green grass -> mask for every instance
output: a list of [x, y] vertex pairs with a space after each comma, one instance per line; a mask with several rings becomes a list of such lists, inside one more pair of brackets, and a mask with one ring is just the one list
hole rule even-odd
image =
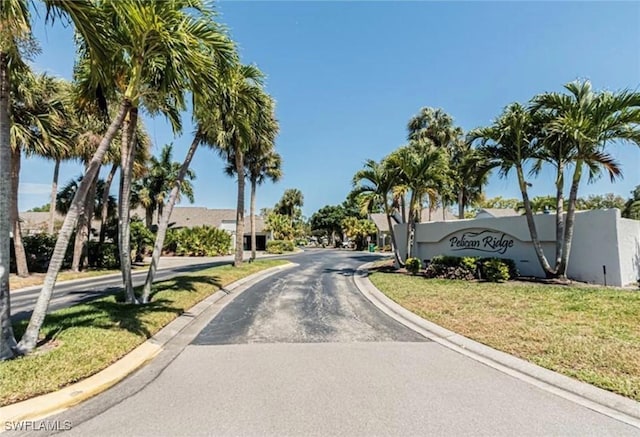
[[389, 297], [411, 311], [432, 322], [477, 341], [547, 368], [628, 397], [640, 401], [640, 293], [609, 288], [541, 285], [510, 282], [498, 284], [443, 280], [430, 280], [398, 274], [376, 272], [371, 275], [372, 282]]
[[[220, 266], [159, 283], [154, 286], [152, 301], [147, 305], [130, 305], [117, 302], [114, 295], [54, 312], [48, 315], [41, 331], [42, 346], [30, 355], [0, 363], [0, 405], [6, 405], [38, 395], [53, 391], [94, 374], [110, 365], [152, 336], [167, 324], [194, 305], [223, 287], [237, 280], [262, 270], [287, 263], [282, 260], [259, 260], [252, 263], [245, 263], [242, 267]], [[26, 327], [26, 320], [14, 326], [18, 339]]]

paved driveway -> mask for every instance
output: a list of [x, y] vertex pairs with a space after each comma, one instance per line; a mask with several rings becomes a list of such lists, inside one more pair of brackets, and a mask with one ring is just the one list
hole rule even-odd
[[639, 436], [639, 430], [544, 391], [429, 341], [380, 313], [359, 294], [354, 285], [352, 274], [357, 266], [372, 259], [367, 255], [344, 251], [309, 251], [295, 257], [300, 267], [285, 271], [250, 288], [239, 296], [202, 330], [180, 354], [162, 364], [163, 370], [152, 374], [153, 363], [139, 374], [149, 373], [143, 385], [135, 375], [104, 394], [54, 419], [71, 420], [73, 427], [69, 435], [85, 436], [120, 435], [305, 435], [399, 435], [463, 435], [476, 436], [514, 435]]

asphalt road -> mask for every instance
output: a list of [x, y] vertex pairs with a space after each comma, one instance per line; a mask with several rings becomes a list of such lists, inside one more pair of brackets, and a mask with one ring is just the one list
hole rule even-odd
[[70, 436], [258, 435], [347, 436], [395, 435], [544, 436], [551, 435], [640, 436], [640, 430], [551, 394], [423, 338], [382, 314], [357, 293], [352, 276], [355, 267], [372, 258], [345, 251], [310, 251], [294, 257], [300, 267], [284, 271], [244, 291], [205, 327], [200, 327], [173, 356], [160, 355], [154, 362], [107, 392], [50, 420], [71, 421]]
[[[122, 289], [122, 277], [118, 275], [111, 275], [107, 277], [96, 277], [70, 282], [61, 282], [56, 285], [48, 310], [49, 312], [109, 294], [116, 293]], [[157, 271], [154, 282], [169, 279], [178, 275], [228, 263], [233, 259], [230, 255], [223, 257], [195, 258], [183, 257], [161, 258], [160, 267]], [[40, 291], [40, 287], [30, 287], [25, 289], [12, 291], [10, 295], [13, 321], [29, 317], [37, 300]], [[147, 269], [139, 271], [134, 271], [132, 275], [134, 286], [143, 285], [146, 279]]]

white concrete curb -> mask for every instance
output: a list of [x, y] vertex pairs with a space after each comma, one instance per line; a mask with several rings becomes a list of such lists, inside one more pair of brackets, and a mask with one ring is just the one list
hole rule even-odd
[[368, 278], [368, 269], [373, 263], [366, 263], [358, 268], [354, 276], [354, 280], [361, 293], [379, 309], [402, 324], [441, 345], [505, 373], [588, 408], [638, 428], [640, 428], [640, 403], [630, 399], [560, 374], [516, 357], [494, 349], [441, 327], [418, 316], [391, 300], [374, 286]]

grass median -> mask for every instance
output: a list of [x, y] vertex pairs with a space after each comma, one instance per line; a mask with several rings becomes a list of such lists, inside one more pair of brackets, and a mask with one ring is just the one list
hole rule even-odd
[[374, 285], [393, 300], [414, 313], [445, 328], [487, 345], [547, 368], [628, 397], [640, 402], [640, 292], [588, 286], [556, 286], [510, 282], [498, 284], [460, 281], [428, 279], [397, 274], [376, 272], [369, 276]]
[[[149, 338], [185, 311], [226, 285], [257, 272], [289, 262], [282, 260], [259, 260], [236, 269], [229, 265], [215, 267], [155, 284], [151, 303], [146, 305], [129, 305], [117, 302], [115, 296], [109, 296], [57, 311], [48, 315], [41, 331], [41, 346], [33, 353], [28, 356], [0, 363], [0, 407], [39, 395], [53, 391], [94, 374], [113, 363]], [[25, 330], [27, 321], [14, 324], [17, 338]]]

